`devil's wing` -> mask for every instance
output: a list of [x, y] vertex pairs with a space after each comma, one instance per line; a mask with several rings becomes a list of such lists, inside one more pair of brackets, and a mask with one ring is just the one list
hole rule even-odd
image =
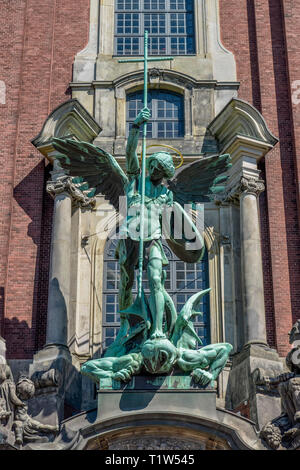
[[73, 182], [83, 191], [88, 191], [85, 195], [92, 197], [100, 193], [106, 197], [114, 207], [118, 208], [119, 196], [124, 195], [124, 188], [128, 181], [127, 177], [113, 156], [104, 150], [89, 143], [85, 142], [78, 142], [68, 138], [64, 139], [54, 138], [52, 140], [53, 147], [60, 153], [54, 157], [59, 160], [60, 165], [73, 177]]
[[197, 343], [201, 345], [202, 343], [194, 328], [193, 319], [194, 316], [202, 315], [198, 310], [200, 307], [202, 297], [212, 289], [209, 288], [193, 295], [185, 304], [181, 310], [178, 316], [176, 321], [174, 331], [171, 340], [174, 345], [179, 348], [190, 349], [196, 349]]

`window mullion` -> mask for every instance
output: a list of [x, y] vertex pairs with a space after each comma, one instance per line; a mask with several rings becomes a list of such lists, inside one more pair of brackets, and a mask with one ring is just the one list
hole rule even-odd
[[[143, 55], [144, 51], [143, 47], [144, 43], [144, 13], [139, 13], [140, 23], [140, 31], [141, 37], [140, 35], [139, 42], [140, 54]], [[141, 4], [143, 1], [144, 0], [140, 0]]]
[[166, 54], [169, 55], [170, 53], [170, 18], [170, 13], [165, 12], [166, 30]]

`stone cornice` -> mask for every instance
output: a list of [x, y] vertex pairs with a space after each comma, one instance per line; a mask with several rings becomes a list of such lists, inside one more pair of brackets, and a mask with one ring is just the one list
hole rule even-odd
[[[190, 76], [174, 70], [161, 69], [154, 67], [149, 69], [149, 75], [155, 68], [155, 71], [159, 71], [161, 81], [166, 83], [181, 82], [183, 87], [189, 86], [195, 88], [211, 88], [218, 89], [222, 88], [238, 89], [240, 85], [240, 82], [230, 81], [231, 82], [212, 80], [198, 80], [191, 77]], [[118, 88], [132, 83], [136, 84], [137, 81], [143, 81], [143, 72], [141, 69], [136, 71], [127, 73], [112, 81], [104, 80], [96, 80], [89, 82], [71, 82], [69, 86], [73, 89], [84, 88], [105, 88], [109, 87]]]

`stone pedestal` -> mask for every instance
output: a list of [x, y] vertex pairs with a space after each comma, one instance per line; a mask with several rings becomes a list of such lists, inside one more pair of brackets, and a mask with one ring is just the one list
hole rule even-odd
[[33, 363], [30, 367], [30, 376], [35, 383], [35, 377], [47, 371], [54, 371], [54, 376], [60, 375], [61, 379], [52, 381], [52, 384], [42, 387], [36, 388], [36, 392], [35, 396], [29, 403], [29, 410], [32, 417], [37, 420], [45, 424], [57, 425], [64, 419], [64, 402], [65, 398], [64, 379], [70, 368], [72, 368], [70, 355], [67, 348], [55, 346], [48, 346], [43, 349], [34, 355]]
[[202, 388], [193, 384], [190, 376], [172, 376], [134, 376], [128, 384], [124, 384], [110, 379], [101, 379], [98, 392], [98, 413], [97, 420], [102, 421], [114, 418], [142, 413], [145, 414], [156, 413], [175, 413], [179, 411], [183, 414], [191, 414], [196, 417], [198, 416], [216, 419], [216, 389], [210, 388]]
[[[81, 407], [81, 381], [82, 377], [80, 373], [72, 363], [70, 354], [67, 348], [52, 345], [46, 347], [34, 355], [33, 363], [30, 367], [30, 375], [36, 386], [36, 394], [29, 404], [29, 409], [32, 417], [45, 424], [58, 425], [65, 417], [66, 404], [69, 410], [76, 412], [80, 411]], [[42, 382], [39, 377], [46, 374], [50, 375], [50, 380]]]
[[280, 398], [278, 394], [270, 392], [268, 393], [262, 390], [258, 390], [253, 377], [256, 370], [260, 369], [264, 371], [264, 375], [274, 377], [283, 373], [283, 365], [276, 351], [266, 346], [253, 344], [248, 344], [241, 352], [233, 356], [232, 361], [232, 369], [230, 373], [229, 378], [227, 393], [228, 398], [227, 403], [227, 408], [231, 409], [252, 420], [256, 423], [258, 429], [261, 429], [263, 425], [280, 414], [281, 410]]

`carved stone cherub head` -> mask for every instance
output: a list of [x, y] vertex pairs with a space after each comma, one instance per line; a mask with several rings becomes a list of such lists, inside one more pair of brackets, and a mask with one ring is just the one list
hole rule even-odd
[[26, 401], [33, 397], [35, 393], [35, 387], [33, 382], [28, 378], [24, 376], [21, 376], [16, 385], [16, 389], [17, 395], [21, 400]]

